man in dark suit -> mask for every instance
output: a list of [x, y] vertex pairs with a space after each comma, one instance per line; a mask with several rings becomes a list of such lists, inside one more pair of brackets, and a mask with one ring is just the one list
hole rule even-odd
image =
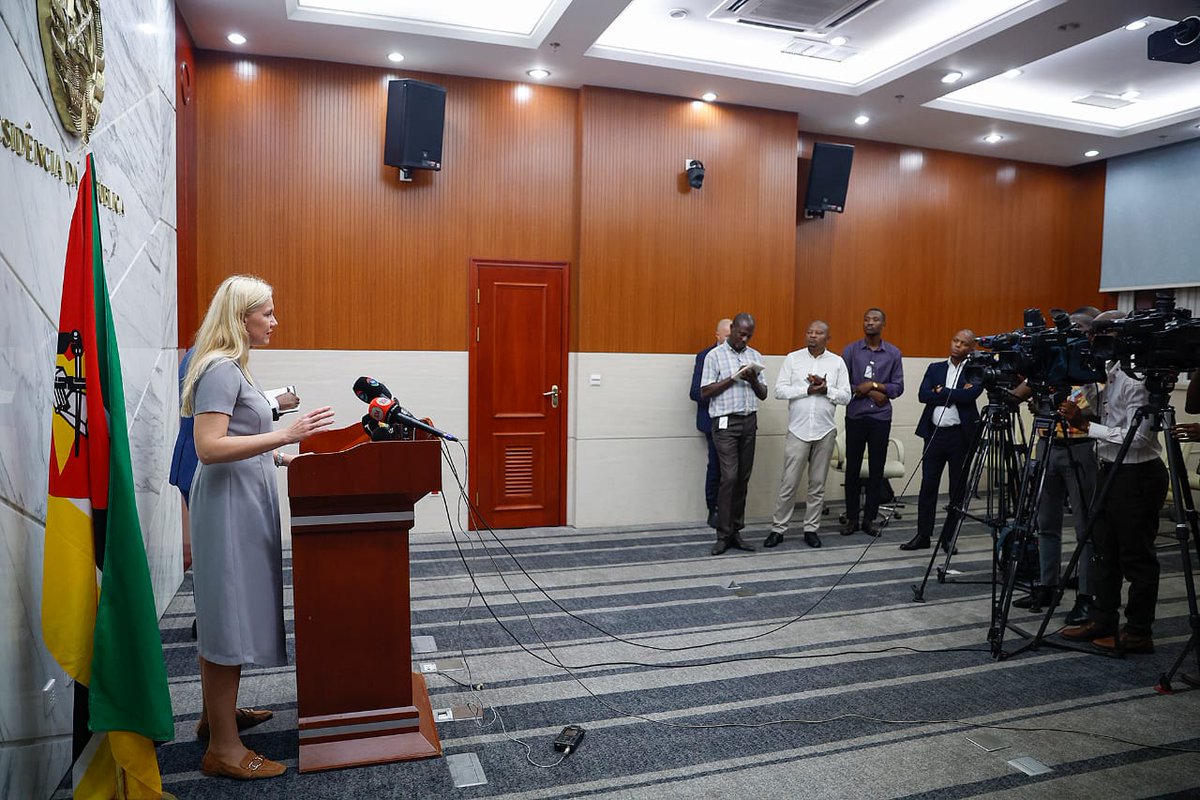
[[[972, 331], [965, 329], [954, 334], [951, 343], [949, 360], [932, 363], [927, 369], [918, 394], [919, 401], [925, 404], [916, 432], [925, 441], [918, 509], [917, 533], [913, 538], [899, 547], [904, 551], [930, 548], [937, 507], [937, 498], [943, 472], [948, 464], [950, 469], [950, 502], [952, 507], [961, 502], [961, 493], [964, 483], [963, 466], [969, 452], [979, 418], [976, 402], [983, 389], [983, 385], [974, 385], [965, 379], [963, 372], [966, 356], [974, 349], [975, 337]], [[956, 515], [948, 512], [939, 538], [942, 548], [948, 551]]]
[[696, 428], [706, 436], [708, 451], [708, 458], [705, 485], [705, 495], [708, 512], [707, 524], [715, 529], [717, 524], [717, 497], [720, 479], [720, 472], [717, 452], [712, 435], [712, 424], [709, 412], [709, 400], [701, 396], [701, 382], [705, 357], [714, 347], [724, 343], [729, 335], [732, 323], [731, 319], [721, 319], [717, 324], [715, 334], [715, 343], [700, 351], [696, 356], [690, 391], [690, 397], [697, 405]]

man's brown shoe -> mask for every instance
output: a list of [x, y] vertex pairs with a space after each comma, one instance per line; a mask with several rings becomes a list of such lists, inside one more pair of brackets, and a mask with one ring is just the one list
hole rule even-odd
[[[273, 717], [273, 712], [265, 709], [237, 708], [235, 716], [238, 731], [246, 730], [269, 720]], [[209, 725], [207, 719], [201, 718], [197, 725], [196, 734], [198, 739], [208, 739], [210, 735]]]
[[1090, 620], [1080, 625], [1076, 626], [1065, 627], [1060, 631], [1060, 635], [1066, 639], [1076, 641], [1092, 641], [1104, 637], [1112, 637], [1112, 629]]
[[[1120, 636], [1120, 641], [1123, 652], [1134, 654], [1154, 654], [1154, 647], [1152, 637], [1147, 634], [1132, 633], [1128, 631], [1123, 631]], [[1092, 643], [1095, 647], [1109, 651], [1115, 651], [1117, 646], [1117, 637], [1111, 635], [1094, 639]]]
[[249, 750], [238, 765], [228, 764], [217, 760], [210, 752], [206, 751], [201, 764], [201, 772], [207, 776], [216, 777], [220, 776], [241, 780], [252, 780], [276, 777], [286, 772], [286, 765], [270, 760], [259, 754]]

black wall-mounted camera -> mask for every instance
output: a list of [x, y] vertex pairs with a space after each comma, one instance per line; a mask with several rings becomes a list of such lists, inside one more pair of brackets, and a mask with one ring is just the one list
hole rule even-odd
[[1147, 56], [1149, 60], [1187, 64], [1194, 63], [1200, 60], [1200, 17], [1190, 16], [1172, 26], [1150, 34], [1147, 40]]

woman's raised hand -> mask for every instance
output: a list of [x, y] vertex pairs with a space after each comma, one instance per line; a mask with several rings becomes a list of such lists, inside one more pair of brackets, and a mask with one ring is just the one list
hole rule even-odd
[[283, 430], [288, 444], [299, 442], [318, 432], [326, 429], [334, 423], [334, 413], [331, 407], [325, 406], [308, 412]]

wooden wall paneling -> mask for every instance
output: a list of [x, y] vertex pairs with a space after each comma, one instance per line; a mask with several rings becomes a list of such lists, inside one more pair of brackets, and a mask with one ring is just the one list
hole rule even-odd
[[189, 30], [180, 12], [175, 9], [175, 48], [176, 175], [177, 325], [179, 347], [190, 346], [198, 321], [196, 313], [197, 229], [197, 106], [195, 92], [197, 74], [194, 43]]
[[[199, 160], [201, 170], [196, 305], [201, 312], [214, 287], [228, 274], [249, 271], [274, 284], [281, 323], [274, 346], [297, 349], [365, 349], [466, 350], [468, 266], [471, 258], [571, 261], [576, 257], [575, 138], [576, 91], [536, 86], [521, 100], [512, 83], [391, 71], [358, 66], [200, 51], [198, 57], [200, 76]], [[415, 172], [415, 181], [403, 185], [382, 161], [388, 77], [415, 77], [448, 87], [442, 172]]]
[[[1105, 300], [1098, 290], [1104, 181], [1102, 168], [1068, 169], [865, 141], [850, 141], [857, 146], [845, 213], [797, 223], [795, 293], [797, 297], [794, 338], [799, 343], [808, 320], [818, 317], [829, 320], [835, 349], [861, 336], [861, 315], [866, 306], [879, 305], [889, 314], [885, 336], [910, 356], [944, 356], [954, 330], [969, 326], [981, 335], [1019, 328], [1025, 307], [1103, 305]], [[802, 134], [805, 158], [810, 152], [814, 136]]]
[[[785, 352], [792, 333], [795, 205], [795, 115], [782, 112], [700, 103], [684, 99], [589, 87], [581, 89], [581, 140], [578, 350], [593, 352], [693, 352], [708, 343], [715, 320], [744, 310], [754, 314], [759, 322], [754, 347], [769, 353]], [[705, 184], [701, 190], [688, 189], [684, 175], [684, 160], [698, 157], [706, 167]]]

